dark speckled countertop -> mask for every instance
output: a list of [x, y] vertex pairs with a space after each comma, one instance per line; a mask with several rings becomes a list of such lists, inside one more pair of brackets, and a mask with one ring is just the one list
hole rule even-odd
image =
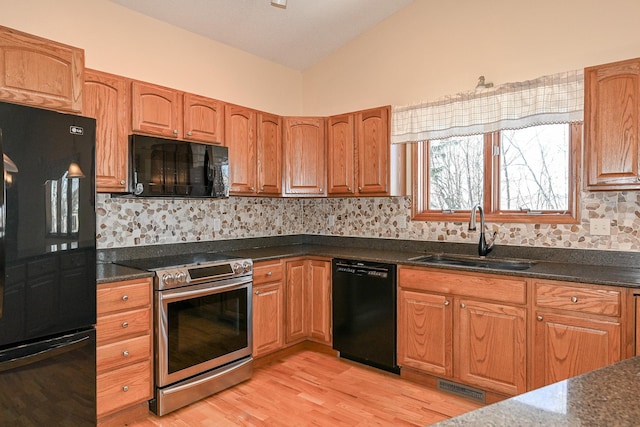
[[[340, 245], [340, 240], [333, 239], [321, 243], [289, 242], [278, 244], [244, 248], [200, 245], [189, 245], [189, 250], [194, 253], [199, 247], [201, 252], [218, 252], [237, 257], [250, 258], [256, 261], [299, 256], [317, 256], [333, 258], [347, 258], [367, 261], [399, 264], [506, 275], [630, 287], [640, 287], [640, 269], [629, 265], [640, 265], [635, 263], [636, 254], [604, 253], [600, 259], [587, 251], [582, 259], [573, 252], [559, 251], [533, 251], [533, 254], [518, 248], [501, 247], [488, 257], [525, 258], [537, 262], [530, 268], [523, 271], [504, 270], [479, 267], [447, 266], [425, 262], [415, 262], [410, 259], [426, 254], [441, 253], [443, 248], [448, 254], [451, 247], [456, 253], [460, 253], [459, 246], [430, 245], [423, 249], [415, 246], [398, 244], [382, 247], [378, 244], [366, 245]], [[148, 273], [103, 262], [98, 267], [98, 283], [148, 276]], [[134, 258], [152, 257], [172, 254], [165, 249], [166, 254], [160, 249], [152, 247], [153, 252], [136, 253]], [[466, 245], [462, 247], [462, 254], [471, 255]], [[620, 259], [620, 265], [615, 264], [616, 258]], [[597, 260], [603, 260], [601, 265]]]
[[635, 357], [579, 376], [558, 382], [470, 412], [434, 425], [440, 427], [471, 426], [503, 426], [516, 427], [520, 426], [595, 427], [636, 426], [640, 425], [640, 403], [637, 398], [640, 394], [640, 357]]

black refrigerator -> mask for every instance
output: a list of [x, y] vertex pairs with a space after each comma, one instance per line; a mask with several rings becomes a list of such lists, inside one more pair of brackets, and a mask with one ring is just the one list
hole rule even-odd
[[95, 338], [96, 304], [95, 189], [95, 119], [6, 103], [0, 103], [0, 140], [3, 155], [2, 172], [4, 176], [0, 199], [0, 425], [23, 426], [87, 426], [96, 424], [96, 345]]

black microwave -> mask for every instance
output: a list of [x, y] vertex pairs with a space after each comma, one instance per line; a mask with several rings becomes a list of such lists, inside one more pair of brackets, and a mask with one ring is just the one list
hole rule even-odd
[[223, 146], [173, 140], [140, 135], [130, 135], [130, 192], [136, 196], [145, 197], [184, 197], [225, 198], [229, 196], [229, 171], [228, 148]]

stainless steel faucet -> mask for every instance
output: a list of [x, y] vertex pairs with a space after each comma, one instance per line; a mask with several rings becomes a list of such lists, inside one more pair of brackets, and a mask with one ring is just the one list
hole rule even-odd
[[485, 256], [492, 250], [494, 245], [497, 232], [493, 232], [490, 243], [488, 245], [485, 239], [485, 219], [483, 209], [480, 205], [476, 205], [472, 208], [471, 212], [468, 231], [476, 231], [476, 211], [479, 211], [480, 215], [480, 234], [478, 246], [478, 250], [479, 256]]

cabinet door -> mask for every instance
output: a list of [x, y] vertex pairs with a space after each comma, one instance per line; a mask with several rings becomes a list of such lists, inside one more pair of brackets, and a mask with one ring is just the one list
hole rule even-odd
[[327, 191], [329, 195], [335, 195], [340, 194], [353, 195], [356, 189], [355, 182], [355, 139], [354, 118], [354, 114], [348, 114], [337, 116], [329, 117], [327, 123], [327, 151], [328, 155], [327, 168]]
[[282, 281], [255, 286], [252, 305], [253, 309], [253, 357], [258, 357], [284, 347], [284, 285]]
[[230, 179], [230, 192], [233, 194], [251, 194], [255, 193], [256, 187], [256, 112], [250, 109], [234, 105], [227, 105], [225, 109], [225, 144], [229, 149]]
[[282, 191], [282, 118], [275, 115], [259, 112], [257, 115], [258, 133], [257, 142], [257, 186], [259, 194], [280, 195]]
[[422, 292], [418, 292], [401, 289], [399, 295], [398, 322], [398, 365], [414, 368], [437, 375], [452, 376], [453, 372], [452, 309], [451, 298], [446, 296]]
[[8, 28], [0, 26], [0, 85], [0, 100], [8, 102], [30, 105], [43, 108], [82, 113], [82, 97], [84, 62], [84, 50], [65, 45]]
[[286, 273], [286, 344], [305, 339], [308, 335], [309, 328], [308, 315], [308, 287], [306, 284], [305, 274], [306, 270], [304, 260], [293, 261], [287, 262]]
[[608, 365], [620, 360], [621, 356], [621, 326], [619, 322], [593, 319], [556, 314], [539, 311], [536, 315], [534, 327], [533, 376], [533, 388], [540, 387]]
[[141, 82], [132, 82], [132, 131], [143, 133], [169, 138], [178, 138], [182, 133], [182, 95], [178, 92], [171, 89]]
[[285, 118], [284, 167], [284, 196], [321, 196], [326, 195], [325, 138], [324, 118]]
[[526, 308], [516, 307], [464, 299], [460, 299], [456, 310], [458, 314], [457, 330], [459, 370], [457, 375], [463, 382], [508, 395], [515, 395], [526, 391]]
[[85, 81], [83, 90], [84, 104], [83, 115], [96, 118], [96, 184], [98, 192], [123, 192], [127, 190], [129, 95], [129, 81], [122, 77], [87, 69], [85, 73]]
[[389, 190], [389, 162], [390, 142], [389, 127], [390, 107], [382, 107], [375, 109], [363, 111], [356, 114], [356, 130], [358, 157], [357, 177], [359, 193], [366, 194], [387, 195]]
[[308, 270], [309, 291], [310, 295], [309, 319], [310, 323], [309, 327], [310, 337], [313, 340], [330, 345], [332, 343], [331, 324], [331, 263], [327, 261], [315, 260], [308, 260], [306, 266]]
[[640, 138], [640, 58], [585, 69], [585, 154], [587, 173], [587, 185], [590, 190], [640, 189], [639, 154]]
[[224, 139], [224, 103], [220, 101], [188, 93], [185, 93], [183, 103], [184, 134], [183, 137], [186, 140], [223, 145]]

